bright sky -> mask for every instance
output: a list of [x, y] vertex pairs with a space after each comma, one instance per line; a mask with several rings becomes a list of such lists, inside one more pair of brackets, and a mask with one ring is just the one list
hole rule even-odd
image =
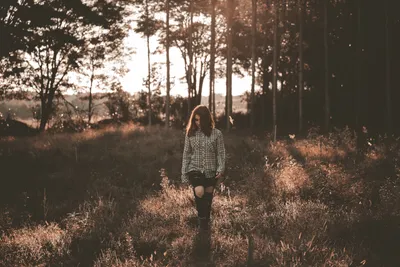
[[[133, 31], [131, 31], [127, 41], [127, 45], [133, 47], [136, 53], [132, 57], [132, 61], [127, 64], [130, 71], [122, 80], [122, 84], [125, 90], [131, 93], [146, 89], [143, 85], [143, 79], [146, 79], [147, 75], [147, 52], [146, 39], [137, 34]], [[185, 72], [184, 67], [184, 63], [181, 54], [177, 48], [170, 48], [171, 76], [171, 84], [173, 81], [175, 85], [171, 87], [171, 95], [176, 95], [187, 96], [187, 86], [186, 81], [180, 81], [180, 78], [184, 76]], [[250, 91], [251, 85], [251, 77], [250, 75], [243, 78], [238, 77], [234, 75], [232, 83], [232, 95], [241, 95], [246, 91]], [[166, 76], [165, 64], [166, 60], [166, 56], [164, 52], [163, 54], [150, 55], [152, 63], [158, 62], [164, 64], [161, 72], [162, 76], [162, 84], [165, 84]], [[226, 89], [226, 83], [225, 79], [216, 79], [215, 84], [215, 90], [216, 94], [221, 94], [225, 95]], [[202, 96], [209, 96], [209, 77], [207, 73], [204, 83]], [[151, 37], [151, 52], [154, 52], [158, 44], [157, 37]], [[163, 89], [162, 94], [166, 94], [165, 89]]]

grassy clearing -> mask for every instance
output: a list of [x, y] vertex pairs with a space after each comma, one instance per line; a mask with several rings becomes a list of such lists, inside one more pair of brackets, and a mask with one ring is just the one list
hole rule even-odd
[[0, 141], [0, 162], [2, 174], [0, 217], [0, 266], [250, 266], [398, 266], [400, 262], [397, 243], [400, 238], [400, 178], [398, 142], [374, 144], [364, 153], [357, 153], [354, 141], [347, 130], [326, 137], [315, 135], [303, 140], [292, 139], [271, 143], [266, 137], [240, 136], [230, 133], [225, 136], [228, 172], [226, 181], [217, 190], [213, 207], [213, 223], [209, 236], [198, 234], [192, 192], [187, 186], [180, 185], [180, 169], [183, 140], [183, 133], [173, 130], [166, 132], [161, 128], [140, 128], [133, 125], [71, 135], [47, 135], [22, 139], [11, 138]]

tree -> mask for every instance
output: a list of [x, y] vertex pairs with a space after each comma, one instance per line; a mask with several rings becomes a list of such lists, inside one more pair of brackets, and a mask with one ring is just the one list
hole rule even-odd
[[[165, 103], [164, 99], [161, 95], [162, 88], [164, 90], [164, 85], [162, 81], [161, 68], [161, 63], [153, 63], [151, 69], [151, 74], [150, 81], [152, 90], [151, 94], [152, 98], [151, 97], [152, 109], [152, 116], [151, 121], [155, 124], [161, 122], [160, 115], [165, 113]], [[140, 92], [138, 97], [138, 101], [136, 101], [137, 110], [139, 111], [138, 118], [141, 123], [149, 124], [149, 119], [148, 114], [144, 115], [143, 111], [147, 111], [149, 110], [147, 98], [148, 94], [143, 93], [145, 92]], [[145, 79], [143, 83], [147, 83], [147, 79]]]
[[[263, 40], [262, 47], [261, 51], [263, 51], [261, 56], [262, 58], [261, 68], [260, 72], [262, 73], [262, 88], [261, 103], [262, 101], [261, 108], [261, 125], [266, 127], [267, 119], [267, 96], [269, 89], [269, 84], [271, 80], [271, 72], [269, 71], [270, 65], [271, 60], [272, 62], [272, 57], [270, 57], [272, 50], [270, 44], [270, 38], [269, 34], [270, 32], [269, 19], [268, 21], [269, 14], [271, 14], [269, 6], [266, 4], [264, 7], [262, 20], [263, 32]], [[273, 18], [273, 12], [271, 16]]]
[[[16, 41], [14, 33], [27, 35], [23, 43], [19, 42], [15, 49], [10, 49], [12, 46], [6, 46], [6, 50], [2, 51], [2, 57], [6, 56], [4, 51], [8, 53], [10, 63], [16, 65], [18, 70], [14, 67], [2, 78], [7, 78], [7, 75], [19, 75], [16, 73], [26, 72], [18, 78], [25, 88], [32, 88], [37, 92], [37, 96], [41, 103], [41, 118], [39, 130], [43, 132], [54, 109], [52, 102], [58, 98], [63, 98], [63, 91], [73, 85], [68, 80], [68, 74], [72, 71], [78, 69], [85, 52], [84, 48], [85, 40], [89, 37], [81, 32], [82, 28], [92, 25], [97, 25], [103, 28], [108, 28], [115, 23], [122, 20], [123, 9], [116, 3], [106, 3], [102, 1], [94, 1], [92, 6], [85, 5], [80, 1], [54, 1], [31, 1], [15, 2], [7, 8], [7, 14], [16, 20], [15, 30], [10, 30], [11, 23], [2, 23], [2, 27], [8, 29], [5, 34], [10, 36], [10, 42]], [[32, 21], [25, 26], [18, 22]], [[37, 14], [31, 15], [25, 16], [27, 11]], [[44, 13], [34, 13], [39, 10], [47, 12]], [[88, 16], [82, 16], [86, 11]]]
[[189, 38], [188, 49], [189, 64], [187, 73], [188, 79], [187, 77], [188, 89], [188, 115], [189, 117], [192, 109], [192, 94], [195, 89], [196, 84], [195, 79], [196, 81], [196, 74], [194, 74], [194, 79], [192, 79], [193, 75], [193, 25], [194, 27], [193, 20], [194, 12], [193, 8], [194, 8], [193, 0], [189, 0], [189, 9], [190, 23], [188, 28], [189, 32], [188, 37]]
[[[95, 107], [93, 103], [94, 98], [93, 89], [104, 90], [109, 90], [116, 87], [110, 85], [117, 83], [119, 78], [127, 73], [127, 70], [124, 62], [132, 52], [131, 50], [125, 48], [123, 42], [127, 29], [123, 27], [123, 25], [116, 24], [108, 30], [104, 30], [100, 28], [88, 29], [81, 32], [90, 33], [91, 38], [85, 42], [84, 48], [85, 50], [85, 55], [79, 68], [78, 73], [88, 80], [89, 85], [87, 89], [89, 95], [81, 97], [81, 100], [88, 100], [88, 107], [87, 111], [88, 117], [88, 123], [91, 123], [91, 120], [94, 114]], [[112, 72], [108, 72], [106, 75], [104, 69], [106, 65], [113, 65]], [[84, 79], [80, 79], [81, 83]]]
[[357, 33], [355, 43], [355, 50], [356, 48], [355, 57], [355, 100], [356, 104], [355, 117], [356, 117], [355, 122], [355, 128], [357, 144], [357, 151], [362, 154], [366, 145], [366, 129], [364, 125], [364, 120], [362, 117], [361, 106], [366, 104], [362, 103], [363, 96], [361, 96], [367, 92], [361, 93], [361, 74], [362, 56], [363, 42], [362, 44], [361, 19], [361, 0], [355, 0], [356, 10], [356, 21]]
[[[0, 48], [0, 58], [9, 58], [13, 61], [18, 61], [19, 58], [14, 54], [17, 52], [31, 52], [36, 44], [36, 40], [41, 34], [40, 29], [54, 24], [53, 19], [59, 17], [61, 10], [56, 8], [55, 1], [30, 1], [8, 0], [0, 2], [0, 38], [2, 41]], [[115, 3], [104, 4], [98, 1], [93, 1], [91, 6], [79, 0], [72, 1], [68, 0], [58, 0], [57, 5], [61, 7], [80, 22], [86, 25], [97, 25], [107, 27], [111, 21], [109, 19], [114, 16], [116, 9]], [[109, 8], [110, 13], [100, 13]], [[126, 2], [120, 0], [117, 2]]]
[[166, 120], [165, 122], [166, 128], [169, 128], [170, 114], [170, 84], [170, 53], [169, 55], [170, 49], [170, 7], [169, 5], [170, 1], [166, 0], [166, 64], [167, 71], [166, 92]]
[[[303, 133], [306, 127], [318, 126], [328, 131], [334, 127], [341, 128], [347, 126], [359, 129], [366, 125], [369, 132], [388, 132], [388, 121], [395, 127], [399, 127], [398, 120], [393, 119], [400, 111], [393, 103], [399, 96], [398, 90], [394, 90], [400, 82], [400, 77], [391, 74], [400, 69], [400, 52], [392, 48], [400, 45], [400, 36], [391, 33], [400, 30], [398, 18], [393, 10], [400, 6], [400, 2], [390, 1], [387, 16], [385, 12], [385, 5], [377, 5], [369, 1], [352, 1], [348, 0], [314, 1], [285, 0], [285, 9], [280, 14], [285, 14], [278, 26], [280, 30], [277, 63], [277, 75], [278, 89], [276, 93], [278, 110], [277, 117], [280, 133], [298, 131], [302, 123]], [[268, 122], [268, 129], [273, 124], [272, 103], [274, 36], [274, 9], [269, 6], [273, 1], [260, 1], [257, 17], [259, 30], [256, 35], [256, 62], [256, 82], [263, 90], [263, 94], [256, 93], [256, 126]], [[252, 0], [244, 0], [239, 2], [240, 7], [236, 9], [233, 27], [232, 61], [234, 70], [245, 70], [251, 76], [252, 46]], [[248, 97], [249, 102], [248, 108], [251, 112], [251, 97]], [[388, 120], [388, 110], [391, 110], [392, 119]], [[221, 8], [220, 14], [226, 14], [226, 8]], [[385, 26], [386, 20], [385, 16], [389, 18], [388, 27]], [[301, 25], [303, 29], [301, 37], [300, 30]], [[372, 19], [364, 20], [364, 16]], [[226, 51], [223, 51], [225, 59]]]
[[53, 109], [53, 101], [57, 97], [61, 96], [61, 90], [68, 88], [70, 85], [67, 80], [67, 74], [71, 71], [79, 68], [79, 64], [78, 59], [83, 56], [82, 51], [80, 47], [84, 45], [84, 41], [73, 36], [73, 31], [78, 25], [68, 17], [62, 17], [60, 14], [55, 25], [43, 27], [43, 34], [41, 38], [36, 39], [36, 45], [31, 54], [27, 62], [28, 66], [28, 75], [25, 82], [29, 85], [32, 85], [38, 93], [41, 104], [41, 118], [39, 130], [44, 131]]
[[325, 78], [325, 85], [324, 90], [325, 94], [325, 131], [329, 132], [330, 124], [330, 108], [329, 87], [329, 57], [328, 36], [328, 5], [330, 0], [324, 0], [323, 5], [324, 3], [324, 60], [325, 66], [324, 64]]
[[390, 33], [389, 25], [390, 21], [389, 14], [389, 2], [390, 1], [386, 0], [384, 1], [385, 19], [385, 64], [386, 62], [385, 70], [386, 76], [385, 74], [386, 102], [386, 130], [389, 135], [393, 134], [392, 133], [392, 121], [391, 88], [391, 63], [390, 58], [391, 60], [390, 45], [390, 38], [389, 31]]
[[133, 100], [130, 94], [122, 89], [122, 85], [118, 82], [114, 82], [111, 86], [111, 91], [108, 95], [108, 100], [104, 103], [107, 108], [110, 117], [114, 120], [118, 120], [127, 122], [127, 121], [131, 120], [136, 112], [136, 108], [133, 104]]
[[251, 72], [252, 74], [251, 95], [250, 99], [251, 103], [251, 129], [254, 130], [255, 120], [255, 87], [256, 79], [255, 81], [256, 61], [256, 40], [257, 14], [257, 0], [252, 0], [252, 68]]
[[138, 33], [142, 33], [146, 39], [147, 47], [147, 55], [148, 63], [147, 61], [148, 72], [148, 76], [146, 84], [148, 91], [147, 101], [149, 126], [152, 124], [151, 117], [152, 119], [151, 95], [152, 90], [151, 85], [151, 75], [152, 77], [151, 68], [151, 56], [150, 41], [150, 37], [156, 34], [156, 33], [160, 27], [160, 22], [154, 18], [154, 6], [151, 6], [149, 0], [144, 0], [144, 10], [137, 23], [138, 25], [135, 31]]
[[298, 0], [298, 6], [299, 34], [299, 83], [298, 87], [299, 101], [299, 130], [298, 128], [299, 133], [303, 133], [303, 89], [304, 85], [303, 78], [304, 63], [303, 54], [303, 0]]
[[279, 23], [279, 8], [280, 10], [279, 0], [276, 0], [274, 4], [274, 42], [273, 63], [273, 77], [272, 92], [273, 104], [272, 102], [273, 116], [273, 125], [274, 141], [276, 141], [277, 123], [277, 109], [276, 104], [277, 84], [277, 78], [278, 72], [277, 68], [278, 60], [278, 53], [279, 37], [278, 33], [279, 27], [278, 29]]
[[216, 47], [216, 0], [211, 0], [211, 28], [210, 59], [210, 71], [209, 92], [209, 108], [212, 113], [214, 118], [216, 117], [215, 104], [215, 69]]
[[226, 31], [227, 49], [226, 83], [226, 107], [225, 111], [226, 117], [226, 128], [229, 132], [230, 126], [230, 119], [232, 112], [232, 37], [233, 33], [232, 32], [233, 14], [235, 9], [234, 4], [234, 0], [227, 0], [227, 9], [226, 7], [227, 12], [226, 17], [227, 15], [227, 27]]
[[[209, 25], [202, 22], [194, 22], [190, 28], [191, 21], [187, 22], [183, 14], [180, 18], [177, 19], [177, 24], [171, 31], [170, 35], [171, 45], [178, 48], [182, 56], [184, 62], [185, 72], [183, 79], [185, 79], [187, 84], [190, 89], [190, 102], [196, 105], [200, 104], [204, 81], [209, 69], [209, 33], [210, 35]], [[188, 113], [190, 114], [191, 103], [188, 103]], [[190, 34], [192, 37], [192, 43], [188, 42]], [[165, 40], [161, 41], [165, 43]]]

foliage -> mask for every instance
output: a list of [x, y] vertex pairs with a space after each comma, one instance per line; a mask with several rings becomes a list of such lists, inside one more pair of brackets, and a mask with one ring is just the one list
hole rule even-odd
[[[87, 40], [84, 47], [85, 51], [83, 60], [77, 72], [79, 82], [83, 84], [86, 80], [86, 85], [76, 89], [78, 94], [85, 93], [80, 99], [88, 101], [87, 114], [89, 124], [93, 116], [96, 112], [98, 106], [93, 103], [96, 97], [92, 92], [106, 91], [110, 91], [111, 84], [118, 83], [120, 78], [127, 74], [128, 70], [125, 63], [130, 60], [130, 56], [133, 52], [131, 49], [124, 47], [124, 38], [127, 34], [128, 27], [127, 27], [122, 23], [116, 23], [109, 29], [102, 29], [97, 27], [85, 30], [86, 34], [90, 34], [91, 38]], [[108, 67], [108, 72], [106, 66], [111, 64], [112, 68]]]
[[[27, 43], [23, 50], [18, 44], [13, 51], [5, 51], [9, 55], [5, 60], [10, 63], [2, 78], [6, 80], [9, 76], [22, 75], [18, 79], [19, 83], [15, 84], [11, 88], [7, 85], [6, 90], [26, 88], [35, 90], [41, 102], [41, 116], [40, 131], [44, 130], [49, 119], [52, 108], [53, 102], [57, 97], [62, 97], [63, 91], [72, 87], [67, 78], [70, 71], [78, 69], [85, 54], [85, 40], [90, 37], [84, 33], [91, 25], [109, 29], [109, 33], [113, 33], [110, 27], [115, 23], [121, 20], [123, 9], [118, 4], [104, 1], [94, 1], [90, 7], [79, 1], [40, 1], [36, 3], [32, 1], [13, 1], [8, 1], [4, 6], [5, 19], [1, 23], [6, 28], [14, 28], [12, 32], [4, 31], [12, 36], [13, 31], [17, 32], [18, 26], [24, 27], [19, 19], [23, 21], [32, 21], [24, 32], [28, 35], [23, 38]], [[109, 34], [110, 39], [121, 39], [121, 34], [117, 35]], [[24, 17], [24, 13], [35, 14]], [[8, 38], [12, 45], [14, 38]], [[19, 25], [13, 25], [14, 21]]]
[[[71, 70], [84, 72], [90, 65], [100, 71], [102, 60], [113, 58], [113, 52], [121, 44], [127, 29], [125, 22], [128, 15], [136, 15], [136, 32], [158, 36], [160, 42], [159, 53], [164, 51], [165, 37], [165, 1], [124, 0], [114, 1], [27, 1], [7, 0], [0, 3], [0, 15], [1, 39], [6, 40], [1, 47], [0, 61], [0, 98], [5, 100], [31, 98], [26, 92], [34, 85], [39, 95], [43, 87], [44, 108], [41, 112], [45, 117], [41, 125], [43, 129], [52, 109], [51, 105], [67, 90], [77, 89], [75, 81], [67, 79]], [[400, 95], [398, 90], [400, 78], [392, 74], [399, 70], [399, 51], [394, 48], [399, 46], [399, 18], [396, 12], [400, 2], [386, 0], [380, 6], [368, 1], [355, 0], [328, 0], [328, 45], [329, 73], [328, 81], [331, 109], [330, 124], [341, 129], [346, 126], [359, 131], [364, 125], [372, 133], [382, 133], [387, 123], [384, 119], [391, 110], [394, 129], [398, 132], [399, 125], [396, 116], [400, 111], [395, 104]], [[282, 134], [296, 131], [298, 120], [299, 35], [298, 0], [274, 1], [258, 1], [256, 44], [257, 89], [256, 106], [257, 123], [263, 130], [270, 129], [272, 98], [272, 55], [274, 50], [279, 52], [277, 80], [278, 84], [277, 106], [278, 130]], [[207, 74], [209, 63], [210, 0], [170, 0], [171, 12], [171, 39], [173, 45], [181, 50], [182, 58], [186, 60], [185, 79], [190, 89], [196, 84], [193, 95], [199, 95], [203, 76]], [[304, 32], [304, 93], [303, 97], [304, 125], [322, 125], [324, 105], [324, 59], [323, 30], [324, 16], [323, 1], [305, 0], [303, 4]], [[251, 63], [251, 0], [235, 1], [233, 31], [233, 70], [242, 77], [248, 74]], [[226, 44], [226, 6], [224, 1], [217, 1], [217, 76], [225, 78]], [[92, 86], [96, 89], [108, 88], [119, 79], [94, 72], [93, 76], [100, 81]], [[193, 30], [193, 47], [195, 72], [189, 75], [188, 68], [189, 46], [187, 42], [190, 30]], [[273, 11], [276, 6], [279, 17], [278, 35], [280, 40], [278, 48], [273, 48]], [[194, 24], [190, 26], [190, 3], [193, 3]], [[191, 107], [199, 101], [190, 99]], [[55, 72], [52, 64], [60, 67]], [[383, 94], [386, 84], [389, 89]], [[144, 8], [147, 2], [149, 9]], [[91, 33], [89, 37], [83, 33]], [[88, 111], [89, 118], [92, 111]]]
[[105, 103], [109, 113], [109, 115], [113, 120], [117, 120], [128, 121], [133, 119], [133, 114], [137, 113], [136, 108], [133, 104], [133, 101], [129, 93], [123, 90], [120, 84], [113, 84], [112, 92], [108, 94], [108, 99]]
[[110, 10], [107, 14], [112, 15], [109, 17], [100, 15], [101, 12], [113, 6], [101, 1], [94, 2], [93, 6], [88, 6], [80, 0], [72, 1], [28, 1], [8, 0], [2, 2], [0, 6], [0, 13], [1, 39], [6, 41], [2, 43], [0, 54], [1, 59], [9, 57], [12, 60], [18, 60], [18, 55], [12, 53], [20, 51], [32, 52], [32, 49], [36, 47], [36, 39], [43, 34], [39, 30], [50, 25], [56, 25], [56, 19], [63, 17], [62, 10], [63, 9], [76, 19], [78, 19], [85, 24], [93, 24], [107, 26], [114, 13]]

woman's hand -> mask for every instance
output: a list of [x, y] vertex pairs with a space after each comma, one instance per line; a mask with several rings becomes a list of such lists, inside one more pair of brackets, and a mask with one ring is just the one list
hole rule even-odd
[[221, 173], [217, 172], [216, 175], [215, 179], [218, 179], [222, 177], [223, 175], [223, 173]]

